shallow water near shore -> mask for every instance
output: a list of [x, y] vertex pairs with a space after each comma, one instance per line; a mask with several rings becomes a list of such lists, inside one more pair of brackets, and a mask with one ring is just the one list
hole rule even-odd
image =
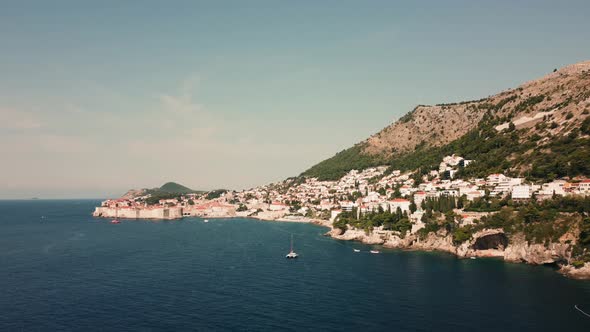
[[[197, 218], [169, 221], [124, 220], [119, 224], [110, 224], [110, 220], [90, 217], [99, 200], [38, 200], [34, 201], [0, 201], [0, 331], [111, 330], [305, 330], [332, 331], [355, 330], [430, 331], [497, 331], [550, 330], [579, 331], [590, 330], [590, 319], [574, 309], [574, 304], [590, 313], [590, 282], [564, 278], [549, 267], [507, 263], [493, 259], [462, 260], [444, 253], [407, 252], [380, 248], [381, 254], [367, 253], [373, 247], [354, 242], [339, 241], [323, 236], [327, 229], [312, 224], [271, 222], [248, 219], [211, 219], [208, 224]], [[300, 257], [296, 260], [286, 260], [291, 233]]]

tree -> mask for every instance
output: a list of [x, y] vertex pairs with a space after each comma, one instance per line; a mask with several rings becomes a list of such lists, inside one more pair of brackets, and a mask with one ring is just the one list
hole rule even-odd
[[347, 228], [347, 218], [340, 217], [333, 223], [333, 227], [340, 229], [343, 233], [346, 232]]
[[462, 195], [459, 199], [457, 203], [457, 208], [459, 209], [463, 209], [464, 207], [464, 206], [466, 199], [466, 195]]
[[414, 181], [414, 185], [416, 185], [416, 186], [422, 183], [422, 177], [421, 168], [419, 168], [416, 172], [411, 175], [411, 177]]
[[301, 210], [301, 202], [296, 200], [292, 200], [290, 203], [290, 212], [297, 212], [300, 208]]
[[403, 218], [398, 221], [398, 222], [394, 224], [393, 229], [400, 232], [401, 236], [404, 237], [406, 233], [410, 230], [412, 226], [408, 218]]
[[584, 246], [590, 246], [590, 217], [585, 217], [582, 222], [581, 227], [580, 240], [580, 244]]
[[398, 218], [398, 220], [402, 218], [403, 214], [401, 208], [399, 207], [397, 207], [396, 212], [396, 214]]
[[520, 210], [520, 214], [524, 221], [527, 224], [535, 222], [539, 220], [540, 214], [536, 207], [534, 205], [530, 204]]
[[417, 211], [417, 207], [414, 201], [412, 201], [409, 208], [411, 209], [409, 210], [413, 213]]
[[455, 213], [453, 211], [449, 211], [445, 213], [445, 221], [449, 223], [454, 223], [455, 221]]
[[471, 235], [472, 230], [470, 226], [465, 226], [467, 227], [460, 227], [456, 228], [453, 232], [453, 241], [455, 245], [460, 244], [470, 239], [472, 235], [472, 233]]

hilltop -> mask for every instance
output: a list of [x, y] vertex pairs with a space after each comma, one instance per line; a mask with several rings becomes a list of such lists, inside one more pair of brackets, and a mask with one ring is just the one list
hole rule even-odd
[[149, 188], [135, 189], [131, 189], [121, 197], [127, 199], [143, 196], [150, 194], [153, 196], [160, 196], [165, 197], [183, 194], [198, 193], [203, 193], [203, 191], [194, 190], [180, 184], [173, 182], [168, 182], [160, 187], [148, 189]]
[[336, 180], [352, 169], [360, 169], [387, 164], [396, 169], [409, 170], [420, 168], [424, 170], [435, 167], [434, 163], [450, 152], [461, 153], [465, 158], [477, 161], [465, 175], [479, 175], [477, 170], [505, 172], [539, 178], [548, 178], [564, 176], [589, 175], [590, 153], [589, 149], [590, 121], [588, 117], [590, 106], [590, 60], [556, 70], [541, 78], [527, 82], [516, 88], [477, 100], [435, 105], [420, 105], [387, 127], [363, 141], [310, 168], [300, 175], [307, 177], [316, 177], [322, 180]]
[[194, 193], [195, 191], [187, 187], [174, 182], [167, 182], [159, 188], [159, 192], [160, 191], [171, 193], [183, 193], [181, 194], [190, 193]]

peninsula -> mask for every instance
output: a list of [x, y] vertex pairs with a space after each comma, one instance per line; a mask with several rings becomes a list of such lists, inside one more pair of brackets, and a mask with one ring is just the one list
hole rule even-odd
[[590, 61], [568, 66], [520, 86], [480, 100], [431, 106], [421, 105], [380, 132], [297, 175], [280, 182], [240, 191], [218, 190], [207, 192], [181, 191], [135, 190], [118, 199], [105, 200], [94, 212], [95, 217], [176, 219], [188, 216], [208, 217], [251, 217], [273, 220], [315, 221], [331, 228], [327, 234], [335, 238], [404, 249], [445, 251], [461, 257], [498, 257], [508, 261], [556, 265], [561, 273], [574, 278], [590, 278]]

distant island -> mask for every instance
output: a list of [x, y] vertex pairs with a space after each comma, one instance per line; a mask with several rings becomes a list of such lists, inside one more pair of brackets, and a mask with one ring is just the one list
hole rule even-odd
[[546, 76], [492, 96], [478, 100], [430, 106], [421, 105], [378, 133], [293, 177], [280, 182], [240, 191], [220, 189], [206, 192], [193, 190], [171, 181], [159, 188], [131, 190], [121, 198], [106, 200], [93, 213], [98, 217], [175, 219], [190, 216], [209, 217], [251, 217], [269, 220], [315, 222], [331, 228], [327, 234], [337, 239], [354, 240], [401, 249], [445, 251], [461, 257], [497, 257], [513, 262], [556, 265], [565, 276], [590, 279], [590, 62], [582, 62], [552, 72]]

